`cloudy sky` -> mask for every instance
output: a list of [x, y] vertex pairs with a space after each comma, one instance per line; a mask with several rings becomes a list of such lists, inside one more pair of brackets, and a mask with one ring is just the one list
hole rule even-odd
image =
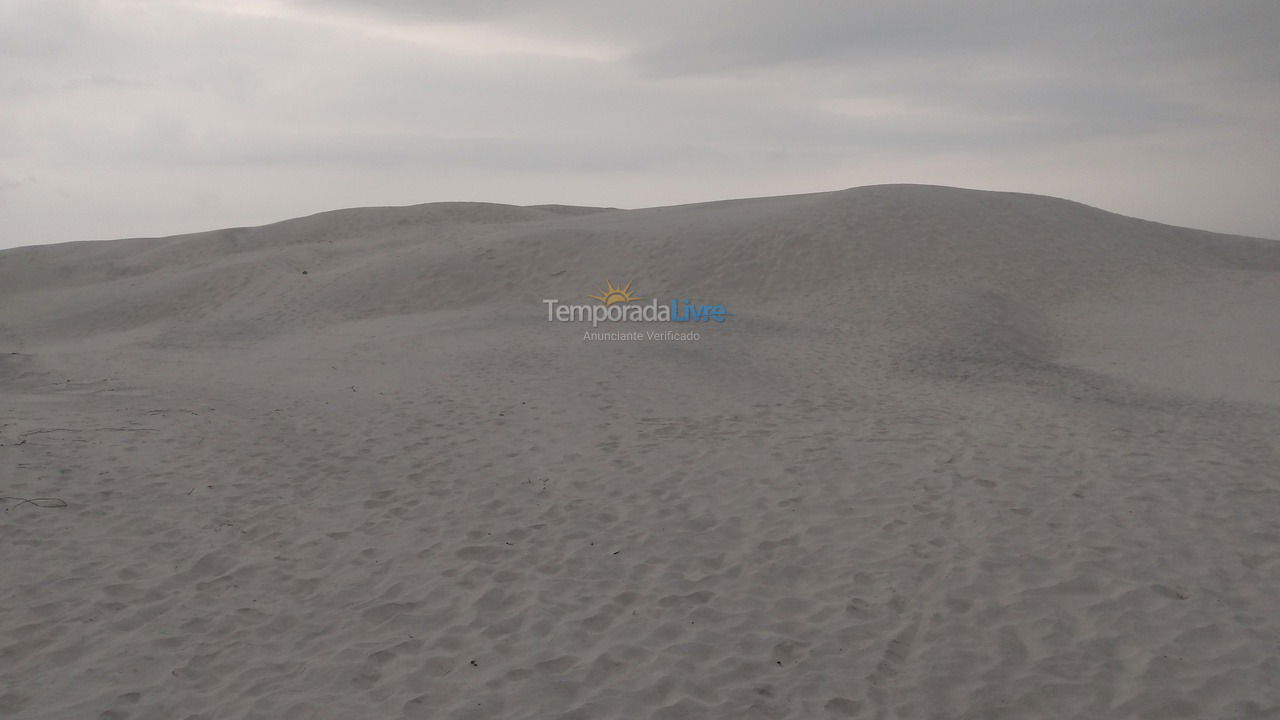
[[914, 182], [1053, 194], [1146, 219], [1280, 239], [1280, 2], [830, 2], [515, 0], [0, 0], [0, 246], [153, 235], [262, 223], [339, 207], [459, 200], [635, 207], [826, 190], [886, 182]]

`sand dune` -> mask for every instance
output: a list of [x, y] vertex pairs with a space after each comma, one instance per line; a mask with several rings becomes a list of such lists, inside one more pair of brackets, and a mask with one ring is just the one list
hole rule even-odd
[[[1279, 718], [1280, 702], [1280, 243], [1163, 226], [1052, 198], [924, 186], [876, 186], [836, 192], [637, 210], [454, 203], [344, 210], [263, 226], [164, 238], [22, 248], [0, 252], [0, 519], [0, 716], [18, 718]], [[641, 297], [702, 299], [729, 306], [729, 322], [700, 324], [698, 342], [584, 342], [582, 324], [546, 322], [545, 298], [584, 304], [608, 282], [630, 282]]]

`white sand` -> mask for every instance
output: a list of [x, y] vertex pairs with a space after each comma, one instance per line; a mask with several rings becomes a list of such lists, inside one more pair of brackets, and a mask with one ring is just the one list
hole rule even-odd
[[[916, 186], [880, 186], [833, 193], [631, 211], [450, 204], [340, 211], [263, 227], [167, 238], [0, 251], [0, 496], [62, 498], [64, 509], [3, 501], [0, 525], [0, 716], [7, 718], [1131, 718], [1280, 718], [1280, 244], [1172, 228], [1045, 197]], [[582, 326], [546, 323], [542, 297], [585, 302], [608, 281], [632, 281], [639, 295], [724, 301], [736, 315], [695, 343], [583, 343]]]

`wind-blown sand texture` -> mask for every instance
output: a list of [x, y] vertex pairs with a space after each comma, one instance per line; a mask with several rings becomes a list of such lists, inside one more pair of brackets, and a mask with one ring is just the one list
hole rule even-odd
[[[0, 717], [36, 719], [391, 718], [1280, 718], [1280, 243], [1168, 227], [1046, 197], [922, 186], [875, 186], [838, 192], [634, 210], [453, 203], [337, 211], [266, 226], [175, 237], [23, 248], [0, 252], [0, 496], [59, 499], [66, 507], [0, 500]], [[546, 322], [543, 297], [585, 303], [608, 282], [631, 282], [639, 296], [723, 301], [735, 315], [694, 343], [584, 343], [582, 325]]]

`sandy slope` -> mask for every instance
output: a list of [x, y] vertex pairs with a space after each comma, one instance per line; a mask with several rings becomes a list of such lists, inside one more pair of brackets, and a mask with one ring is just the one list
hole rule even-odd
[[[3, 501], [0, 537], [0, 716], [19, 718], [1280, 718], [1280, 244], [1155, 225], [1053, 198], [918, 186], [877, 186], [840, 192], [632, 211], [463, 204], [344, 210], [267, 226], [161, 239], [24, 248], [0, 253], [0, 496], [62, 498], [62, 509]], [[583, 303], [608, 281], [632, 281], [640, 295], [724, 301], [736, 315], [695, 343], [584, 343], [581, 326], [546, 323], [542, 297]]]

